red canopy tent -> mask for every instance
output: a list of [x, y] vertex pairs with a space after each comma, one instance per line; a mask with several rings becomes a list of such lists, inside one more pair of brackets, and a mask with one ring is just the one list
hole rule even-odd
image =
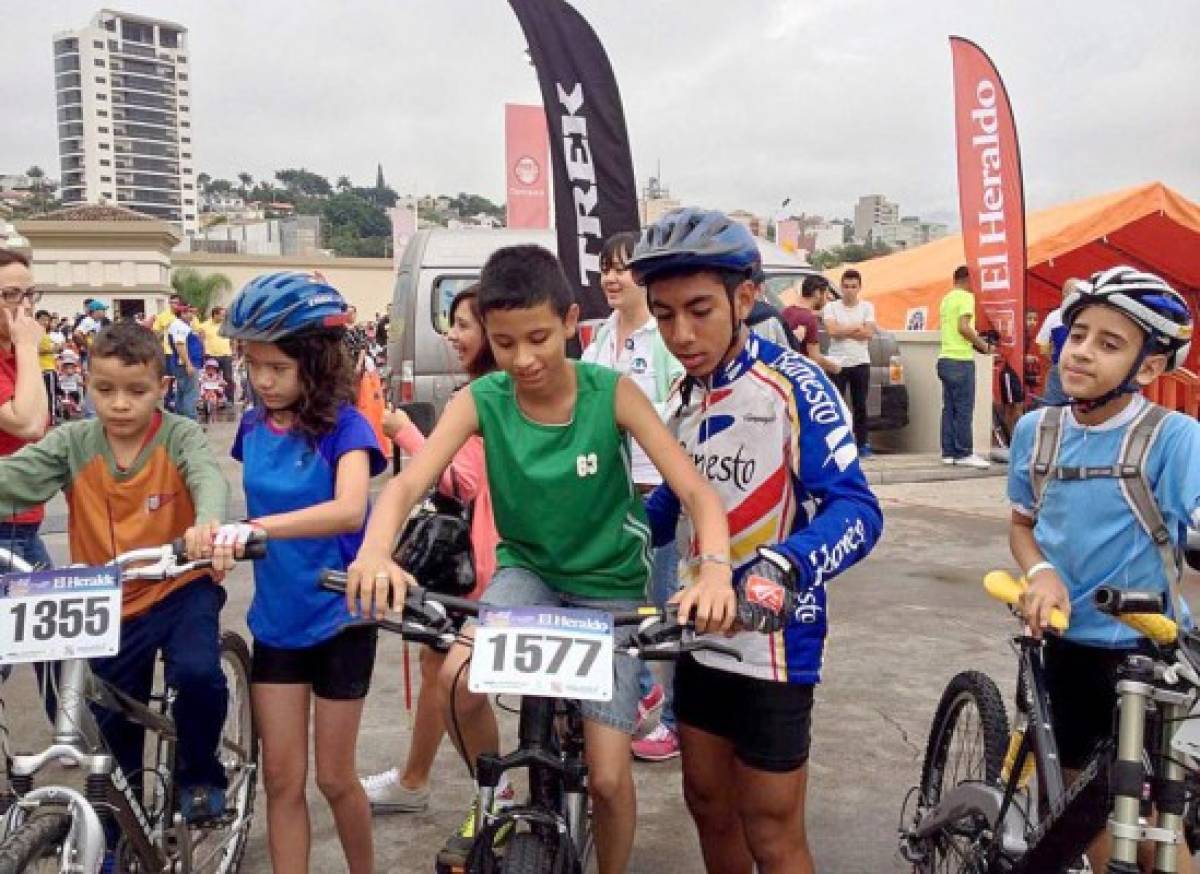
[[[1200, 310], [1200, 207], [1158, 181], [1038, 211], [1027, 216], [1028, 286], [1027, 312], [1036, 313], [1038, 323], [1061, 302], [1061, 287], [1071, 277], [1087, 278], [1092, 273], [1124, 263], [1159, 274], [1189, 299], [1194, 311]], [[917, 248], [853, 265], [863, 276], [864, 296], [874, 303], [880, 327], [896, 331], [911, 327], [918, 314], [925, 329], [937, 329], [939, 300], [950, 289], [953, 270], [965, 260], [961, 235], [950, 236]], [[1200, 360], [1200, 341], [1194, 344], [1186, 367], [1195, 371]], [[1177, 382], [1200, 391], [1186, 372]], [[835, 283], [845, 267], [826, 272]], [[1183, 409], [1184, 400], [1170, 405]], [[1188, 398], [1186, 404], [1198, 403], [1198, 398]], [[1166, 391], [1175, 391], [1180, 386], [1167, 386]]]

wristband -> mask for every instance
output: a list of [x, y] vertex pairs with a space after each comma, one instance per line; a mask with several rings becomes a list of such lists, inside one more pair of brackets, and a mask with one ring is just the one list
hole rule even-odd
[[732, 562], [728, 557], [715, 554], [701, 554], [693, 557], [690, 561], [690, 564], [696, 565], [704, 563], [714, 563], [723, 565], [732, 568]]
[[1041, 561], [1032, 566], [1026, 571], [1025, 575], [1026, 581], [1031, 581], [1036, 574], [1046, 570], [1055, 571], [1056, 570], [1053, 564], [1047, 561]]

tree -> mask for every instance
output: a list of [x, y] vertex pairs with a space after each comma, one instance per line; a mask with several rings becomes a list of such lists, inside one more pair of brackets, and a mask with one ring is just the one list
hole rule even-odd
[[209, 192], [209, 186], [212, 180], [211, 175], [205, 172], [202, 172], [198, 174], [196, 179], [199, 191], [203, 195], [207, 195]]
[[223, 179], [212, 179], [207, 186], [210, 193], [219, 194], [231, 194], [235, 186], [229, 180]]
[[383, 257], [386, 251], [387, 242], [391, 236], [391, 223], [384, 211], [351, 191], [337, 194], [322, 202], [320, 211], [326, 244], [339, 255], [366, 257]]
[[345, 175], [342, 175], [337, 178], [336, 187], [340, 192], [345, 192], [352, 189], [353, 185], [349, 177]]
[[250, 173], [243, 171], [237, 174], [239, 180], [241, 184], [241, 188], [240, 188], [243, 198], [245, 197], [253, 182], [253, 178]]
[[222, 273], [202, 274], [192, 267], [175, 268], [171, 276], [171, 286], [187, 304], [195, 307], [204, 318], [208, 317], [209, 310], [221, 293], [232, 290], [232, 281]]
[[283, 184], [287, 190], [295, 194], [304, 195], [312, 197], [326, 197], [332, 195], [333, 190], [326, 178], [303, 168], [295, 169], [278, 170], [275, 174], [276, 180]]

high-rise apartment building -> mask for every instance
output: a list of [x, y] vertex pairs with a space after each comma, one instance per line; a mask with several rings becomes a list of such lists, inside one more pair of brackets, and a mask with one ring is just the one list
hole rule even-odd
[[885, 226], [899, 223], [899, 205], [890, 201], [883, 195], [868, 195], [860, 197], [854, 209], [854, 237], [861, 242], [879, 237], [877, 226]]
[[192, 154], [191, 89], [186, 29], [175, 23], [106, 9], [100, 11], [84, 29], [57, 34], [54, 38], [55, 77], [61, 169], [61, 197], [65, 203], [107, 203], [122, 206], [175, 223], [186, 235], [195, 231], [199, 212]]

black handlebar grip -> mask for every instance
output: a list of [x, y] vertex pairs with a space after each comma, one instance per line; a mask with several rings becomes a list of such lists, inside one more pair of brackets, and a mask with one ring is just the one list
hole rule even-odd
[[320, 572], [319, 577], [319, 584], [321, 588], [330, 591], [345, 594], [347, 583], [347, 574], [343, 572], [326, 569]]
[[1094, 593], [1094, 603], [1099, 610], [1107, 615], [1116, 616], [1139, 613], [1162, 614], [1166, 609], [1166, 597], [1164, 593], [1151, 591], [1123, 590], [1109, 586], [1101, 586]]
[[265, 558], [267, 554], [267, 548], [268, 538], [265, 532], [253, 534], [244, 545], [242, 559], [245, 560], [257, 560]]
[[184, 538], [180, 537], [172, 541], [171, 547], [175, 560], [180, 563], [186, 563], [188, 560]]

